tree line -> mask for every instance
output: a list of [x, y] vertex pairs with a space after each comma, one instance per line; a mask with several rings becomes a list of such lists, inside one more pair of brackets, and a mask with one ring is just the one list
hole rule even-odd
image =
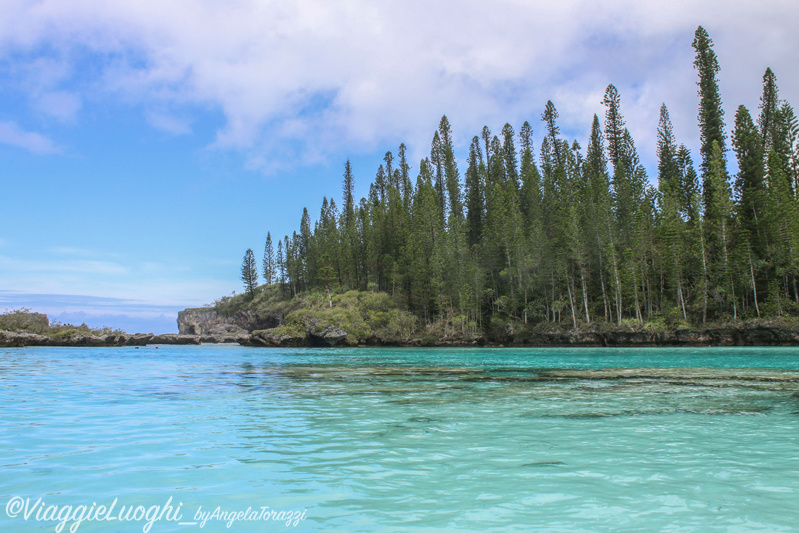
[[[486, 127], [471, 140], [465, 173], [462, 179], [454, 153], [451, 127], [445, 115], [433, 137], [430, 155], [421, 161], [414, 181], [403, 143], [395, 155], [387, 151], [366, 196], [356, 203], [350, 162], [345, 163], [341, 205], [325, 197], [315, 223], [305, 208], [297, 231], [274, 242], [268, 233], [261, 267], [266, 284], [278, 283], [287, 297], [309, 290], [383, 290], [426, 323], [443, 319], [474, 329], [505, 321], [577, 323], [638, 321], [662, 317], [673, 323], [791, 315], [799, 312], [799, 122], [790, 104], [780, 99], [775, 74], [766, 69], [757, 117], [742, 105], [737, 109], [731, 134], [727, 134], [717, 76], [720, 67], [709, 34], [700, 25], [693, 41], [698, 78], [700, 150], [697, 168], [687, 147], [676, 140], [666, 104], [662, 104], [657, 132], [657, 189], [650, 182], [623, 117], [620, 93], [610, 84], [604, 93], [604, 121], [594, 114], [586, 147], [561, 137], [555, 105], [549, 100], [541, 117], [544, 135], [536, 155], [531, 124], [524, 122], [517, 134], [509, 123], [496, 136]], [[247, 250], [241, 276], [250, 295], [256, 290], [258, 274], [253, 251]], [[729, 175], [726, 162], [731, 149], [737, 159], [738, 174]]]

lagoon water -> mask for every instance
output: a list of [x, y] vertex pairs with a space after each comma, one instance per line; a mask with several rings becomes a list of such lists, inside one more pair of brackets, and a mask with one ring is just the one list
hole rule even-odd
[[[103, 519], [99, 506], [117, 505], [102, 521], [66, 521], [63, 531], [147, 531], [147, 519], [124, 521], [119, 509], [165, 507], [170, 497], [174, 512], [150, 523], [151, 532], [240, 531], [795, 531], [799, 523], [799, 348], [564, 349], [262, 349], [231, 346], [140, 348], [0, 348], [0, 531], [56, 531], [59, 520], [48, 520], [67, 507], [89, 506]], [[241, 512], [238, 521], [226, 522], [233, 515], [202, 516], [218, 508], [220, 513]], [[26, 520], [17, 507], [26, 499], [32, 512]]]

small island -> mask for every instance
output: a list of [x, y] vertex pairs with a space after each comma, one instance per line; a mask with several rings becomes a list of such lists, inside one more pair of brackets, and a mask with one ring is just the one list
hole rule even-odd
[[[487, 126], [470, 140], [465, 177], [459, 172], [451, 125], [445, 115], [433, 134], [430, 155], [420, 161], [414, 183], [405, 145], [385, 154], [365, 197], [356, 202], [351, 162], [344, 165], [341, 207], [325, 196], [316, 222], [305, 208], [297, 231], [274, 241], [268, 231], [260, 270], [252, 248], [246, 251], [240, 272], [246, 293], [220, 299], [207, 309], [188, 309], [179, 315], [181, 334], [247, 336], [250, 344], [272, 346], [344, 345], [460, 346], [481, 345], [796, 345], [799, 308], [799, 120], [790, 104], [780, 98], [774, 71], [765, 69], [757, 117], [739, 105], [731, 133], [726, 130], [717, 75], [720, 67], [708, 32], [700, 26], [693, 37], [699, 101], [699, 164], [695, 167], [689, 148], [677, 141], [666, 104], [661, 105], [657, 132], [657, 189], [651, 183], [623, 117], [620, 92], [611, 83], [604, 92], [604, 123], [594, 114], [585, 143], [562, 138], [556, 106], [548, 100], [541, 118], [543, 134], [536, 152], [533, 126], [525, 121], [517, 134], [509, 123], [495, 136]], [[735, 154], [737, 173], [728, 172], [728, 148]]]

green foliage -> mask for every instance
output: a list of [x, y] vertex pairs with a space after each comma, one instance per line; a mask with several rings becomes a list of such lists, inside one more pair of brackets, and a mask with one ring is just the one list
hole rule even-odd
[[545, 103], [537, 159], [531, 124], [523, 122], [518, 137], [507, 123], [496, 137], [487, 126], [471, 139], [463, 182], [458, 169], [452, 125], [444, 115], [434, 133], [429, 156], [420, 161], [414, 187], [403, 144], [395, 156], [389, 151], [379, 164], [367, 196], [356, 202], [351, 164], [345, 163], [341, 214], [332, 199], [323, 198], [318, 220], [314, 224], [304, 209], [298, 233], [278, 239], [274, 273], [279, 284], [272, 290], [250, 291], [252, 303], [237, 295], [216, 305], [224, 315], [264, 305], [281, 310], [294, 327], [339, 327], [350, 333], [349, 343], [364, 342], [371, 338], [468, 338], [523, 339], [537, 328], [611, 327], [656, 330], [690, 324], [799, 314], [799, 122], [790, 105], [779, 100], [774, 74], [767, 70], [757, 127], [745, 107], [739, 107], [732, 139], [739, 170], [732, 183], [726, 166], [726, 134], [717, 77], [720, 67], [708, 32], [700, 26], [694, 35], [695, 67], [698, 73], [700, 164], [698, 173], [688, 149], [677, 141], [665, 103], [657, 127], [658, 189], [652, 187], [622, 113], [620, 92], [609, 84], [604, 95], [604, 127], [594, 115], [585, 149], [576, 140], [563, 138], [554, 102]]
[[332, 308], [326, 292], [312, 291], [301, 293], [290, 299], [283, 299], [277, 287], [269, 287], [258, 293], [255, 299], [251, 301], [239, 295], [226, 300], [222, 306], [216, 308], [217, 312], [230, 316], [240, 311], [251, 311], [257, 313], [265, 311], [282, 313], [285, 318], [285, 324], [272, 332], [294, 336], [302, 336], [308, 328], [318, 333], [330, 326], [340, 328], [348, 333], [347, 343], [351, 345], [367, 343], [372, 339], [380, 339], [384, 342], [396, 342], [407, 341], [418, 328], [418, 320], [410, 313], [399, 308], [393, 298], [387, 293], [354, 290], [332, 294]]
[[47, 332], [50, 327], [49, 320], [47, 315], [32, 312], [29, 308], [22, 308], [13, 310], [7, 310], [2, 314], [0, 314], [0, 330], [13, 331], [24, 331], [41, 334]]
[[56, 339], [72, 337], [78, 335], [95, 336], [124, 335], [123, 331], [107, 327], [99, 328], [92, 328], [84, 323], [78, 326], [69, 324], [63, 325], [57, 322], [50, 323], [47, 315], [31, 311], [26, 307], [13, 310], [6, 310], [0, 316], [0, 330], [32, 333], [47, 336]]
[[255, 292], [255, 288], [257, 287], [258, 273], [254, 254], [252, 249], [248, 249], [245, 254], [242, 264], [241, 271], [241, 280], [244, 282], [245, 288], [251, 299], [254, 298]]

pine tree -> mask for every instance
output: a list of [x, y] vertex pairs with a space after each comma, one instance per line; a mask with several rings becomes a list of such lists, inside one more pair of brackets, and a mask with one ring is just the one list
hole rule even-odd
[[700, 153], [702, 157], [701, 167], [703, 179], [703, 190], [705, 209], [705, 216], [712, 219], [718, 215], [713, 210], [711, 198], [715, 195], [709, 174], [714, 142], [718, 144], [721, 156], [721, 170], [726, 176], [726, 160], [725, 155], [726, 149], [724, 127], [724, 113], [716, 76], [720, 69], [717, 57], [713, 49], [713, 43], [705, 29], [701, 25], [696, 30], [693, 45], [696, 53], [694, 65], [699, 74], [698, 93], [700, 100], [698, 117], [700, 130]]
[[520, 199], [520, 207], [526, 222], [526, 226], [531, 230], [536, 225], [540, 226], [541, 212], [541, 178], [540, 173], [535, 163], [532, 136], [532, 128], [526, 120], [520, 131], [520, 146], [522, 151], [520, 169], [521, 182]]
[[440, 145], [445, 182], [449, 201], [449, 207], [450, 213], [454, 214], [457, 220], [461, 220], [463, 216], [462, 202], [460, 190], [460, 179], [454, 152], [452, 136], [450, 125], [445, 114], [439, 123]]
[[276, 272], [273, 243], [272, 242], [271, 234], [269, 231], [266, 239], [263, 263], [263, 271], [264, 281], [266, 285], [272, 285]]
[[741, 104], [736, 113], [732, 144], [737, 157], [739, 171], [736, 177], [734, 186], [739, 199], [738, 214], [744, 228], [752, 236], [757, 238], [752, 243], [757, 255], [762, 255], [764, 248], [757, 245], [764, 242], [763, 228], [766, 193], [764, 178], [765, 171], [763, 149], [764, 143], [746, 107]]
[[767, 155], [774, 145], [775, 138], [778, 134], [779, 122], [778, 124], [777, 114], [780, 108], [780, 102], [778, 94], [778, 89], [776, 81], [776, 77], [771, 69], [767, 68], [763, 77], [763, 91], [760, 100], [760, 114], [758, 118], [759, 133], [762, 139], [763, 147], [763, 153]]
[[490, 129], [486, 126], [484, 126], [481, 131], [481, 137], [484, 143], [485, 153], [484, 165], [487, 170], [490, 164], [489, 162], [491, 154], [490, 146], [490, 142], [492, 137]]
[[662, 201], [661, 215], [662, 219], [661, 229], [663, 242], [668, 247], [667, 254], [670, 259], [664, 266], [664, 270], [670, 274], [675, 293], [675, 303], [682, 315], [683, 319], [687, 319], [687, 309], [683, 287], [683, 274], [685, 267], [685, 253], [683, 229], [684, 223], [680, 215], [681, 197], [680, 185], [681, 179], [677, 158], [677, 148], [672, 126], [666, 105], [661, 106], [657, 148], [659, 188]]
[[701, 206], [695, 200], [700, 194], [700, 188], [697, 174], [694, 167], [690, 152], [686, 146], [681, 144], [678, 148], [676, 157], [680, 178], [680, 191], [679, 195], [681, 215], [694, 227], [700, 216]]
[[433, 184], [438, 197], [438, 202], [441, 212], [442, 219], [446, 208], [446, 191], [444, 171], [444, 156], [442, 144], [439, 131], [437, 130], [434, 135], [431, 145], [431, 154], [429, 160], [433, 168]]
[[734, 236], [732, 222], [732, 200], [726, 170], [724, 166], [719, 144], [715, 140], [712, 148], [708, 179], [713, 195], [709, 198], [712, 211], [716, 216], [708, 220], [711, 267], [714, 285], [720, 312], [726, 312], [731, 305], [734, 318], [737, 318], [737, 307], [730, 253]]
[[609, 160], [615, 170], [621, 158], [625, 127], [625, 123], [620, 111], [620, 96], [618, 90], [614, 85], [610, 84], [606, 89], [602, 104], [607, 108], [605, 114], [605, 137], [607, 141], [607, 147]]
[[284, 250], [283, 240], [278, 239], [278, 244], [276, 260], [277, 264], [278, 280], [280, 284], [282, 293], [285, 295], [286, 283], [286, 263], [285, 259]]
[[789, 168], [790, 180], [795, 197], [799, 200], [799, 117], [797, 117], [791, 105], [787, 102], [783, 102], [780, 110], [783, 118], [784, 124], [783, 128], [785, 137], [785, 145], [789, 161]]
[[413, 188], [410, 177], [410, 167], [407, 162], [406, 152], [406, 148], [405, 144], [400, 144], [398, 152], [400, 177], [400, 187], [406, 211], [410, 211], [410, 201], [413, 194]]
[[677, 148], [672, 125], [665, 102], [661, 107], [660, 112], [660, 118], [657, 133], [658, 174], [661, 191], [675, 196], [679, 188], [679, 175], [676, 157]]
[[553, 164], [557, 165], [562, 163], [560, 149], [560, 144], [557, 140], [560, 132], [560, 130], [556, 122], [559, 115], [554, 105], [551, 100], [548, 100], [546, 104], [544, 112], [541, 117], [541, 119], [545, 124], [549, 145], [552, 150], [552, 154], [554, 158]]
[[387, 179], [387, 186], [393, 186], [398, 189], [398, 183], [394, 181], [394, 175], [393, 162], [394, 158], [392, 152], [388, 150], [384, 157], [385, 168]]
[[310, 280], [314, 278], [315, 274], [317, 259], [312, 246], [312, 235], [310, 217], [307, 208], [303, 208], [303, 213], [300, 224], [300, 233], [297, 238], [297, 262], [296, 266], [297, 274], [297, 285], [303, 290], [308, 290]]
[[485, 185], [483, 176], [484, 170], [482, 163], [482, 157], [479, 138], [475, 136], [472, 140], [470, 148], [466, 177], [465, 190], [467, 213], [467, 222], [468, 242], [471, 247], [481, 242], [485, 212]]
[[345, 169], [343, 183], [342, 187], [343, 191], [343, 201], [344, 207], [343, 211], [344, 221], [344, 227], [348, 226], [354, 222], [354, 178], [349, 158], [345, 164]]
[[245, 254], [242, 264], [241, 271], [241, 279], [244, 283], [245, 289], [249, 295], [251, 300], [254, 299], [256, 287], [257, 289], [258, 273], [257, 266], [254, 254], [252, 249], [248, 249]]
[[519, 176], [517, 167], [518, 163], [514, 140], [515, 133], [511, 125], [507, 122], [502, 130], [503, 144], [503, 152], [505, 179], [511, 181], [518, 194], [520, 187]]
[[594, 115], [585, 162], [585, 179], [590, 189], [589, 212], [589, 227], [591, 231], [590, 239], [594, 242], [593, 251], [596, 261], [603, 304], [603, 313], [606, 321], [613, 321], [614, 312], [621, 321], [621, 287], [615, 240], [615, 221], [612, 210], [610, 186], [607, 170], [607, 160], [605, 156], [604, 139], [598, 116]]

